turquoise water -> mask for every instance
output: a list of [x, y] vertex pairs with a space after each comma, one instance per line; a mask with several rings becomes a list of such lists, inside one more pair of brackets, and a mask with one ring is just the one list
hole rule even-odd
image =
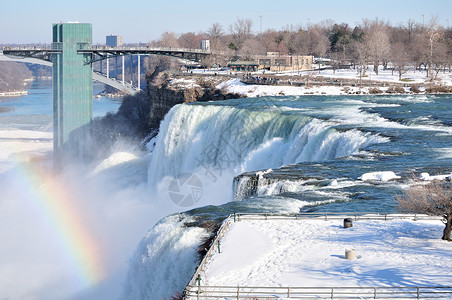
[[[452, 101], [451, 95], [419, 95], [367, 96], [293, 96], [252, 98], [184, 105], [174, 108], [164, 121], [159, 134], [163, 136], [157, 143], [149, 175], [153, 184], [163, 177], [189, 173], [197, 174], [203, 183], [204, 193], [216, 206], [195, 209], [194, 214], [223, 215], [234, 212], [350, 211], [359, 212], [396, 212], [395, 195], [400, 193], [422, 172], [432, 174], [450, 174], [452, 170]], [[393, 171], [400, 178], [386, 182], [376, 181], [361, 181], [360, 177], [365, 173]], [[233, 176], [244, 174], [234, 185], [232, 196], [214, 194], [216, 190], [233, 181]], [[260, 170], [264, 172], [253, 191], [247, 182]], [[218, 207], [217, 202], [227, 203]]]
[[[52, 115], [53, 111], [52, 100], [52, 80], [44, 80], [38, 79], [28, 83], [25, 88], [28, 92], [28, 95], [17, 97], [0, 97], [0, 126], [6, 126], [32, 128], [36, 128], [52, 130]], [[93, 98], [93, 117], [100, 117], [105, 115], [109, 112], [116, 112], [121, 103], [121, 99], [103, 97], [101, 98]], [[95, 95], [103, 90], [103, 84], [94, 83], [93, 91]]]

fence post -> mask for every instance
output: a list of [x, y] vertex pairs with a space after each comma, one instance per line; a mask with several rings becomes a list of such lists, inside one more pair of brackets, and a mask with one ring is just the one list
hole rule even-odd
[[240, 296], [240, 292], [239, 291], [240, 287], [238, 285], [237, 290], [237, 300], [239, 300]]
[[377, 297], [377, 291], [375, 286], [374, 288], [374, 299], [378, 298]]
[[417, 289], [417, 299], [420, 299], [420, 290], [418, 286]]
[[331, 299], [334, 299], [334, 288], [331, 288]]
[[290, 297], [290, 287], [288, 287], [287, 296], [289, 299]]
[[198, 284], [198, 286], [197, 299], [198, 300], [200, 299], [201, 287], [201, 277], [199, 273], [197, 278]]

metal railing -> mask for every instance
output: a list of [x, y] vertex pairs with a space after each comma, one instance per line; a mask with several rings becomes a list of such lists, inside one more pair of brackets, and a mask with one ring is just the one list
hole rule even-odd
[[195, 285], [197, 281], [199, 286], [200, 284], [200, 273], [205, 270], [205, 266], [207, 262], [219, 245], [219, 241], [220, 239], [224, 234], [232, 222], [233, 218], [230, 217], [233, 215], [229, 215], [223, 222], [221, 226], [217, 232], [216, 236], [210, 245], [209, 249], [204, 257], [201, 261], [199, 265], [187, 286], [187, 288], [190, 286], [195, 286]]
[[186, 299], [260, 299], [314, 299], [432, 299], [436, 299], [452, 297], [452, 286], [430, 287], [334, 287], [250, 287], [216, 286], [188, 286], [186, 292]]
[[254, 213], [250, 214], [244, 213], [239, 213], [229, 216], [229, 218], [234, 216], [238, 221], [245, 220], [291, 220], [314, 219], [333, 220], [335, 219], [352, 218], [355, 220], [393, 220], [402, 219], [423, 220], [440, 220], [443, 218], [440, 216], [432, 216], [421, 214], [394, 214], [386, 213], [382, 214], [378, 213], [363, 212], [357, 213], [331, 212], [327, 212], [323, 213], [307, 213], [285, 214], [259, 213]]
[[382, 220], [386, 221], [408, 219], [416, 221], [419, 220], [442, 220], [441, 216], [430, 216], [422, 214], [390, 214], [370, 213], [362, 212], [358, 213], [348, 212], [326, 212], [324, 213], [298, 213], [294, 214], [250, 213], [235, 213], [228, 216], [223, 222], [209, 248], [184, 291], [184, 299], [256, 299], [254, 300], [283, 298], [298, 299], [302, 298], [331, 299], [419, 299], [452, 297], [452, 286], [422, 287], [271, 287], [205, 286], [201, 285], [201, 274], [205, 269], [206, 265], [213, 254], [215, 250], [219, 249], [219, 243], [221, 238], [227, 231], [231, 223], [249, 220], [304, 220], [308, 219], [321, 221], [336, 220], [347, 218], [352, 218], [355, 220]]

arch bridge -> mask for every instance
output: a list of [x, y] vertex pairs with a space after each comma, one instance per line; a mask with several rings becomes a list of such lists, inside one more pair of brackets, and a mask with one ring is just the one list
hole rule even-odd
[[[100, 66], [99, 70], [93, 69], [93, 79], [123, 91], [129, 94], [134, 94], [140, 90], [141, 82], [141, 56], [158, 55], [173, 57], [188, 61], [199, 62], [204, 58], [211, 54], [210, 50], [164, 47], [115, 47], [91, 46], [90, 48], [77, 50], [77, 53], [90, 55], [84, 64], [93, 64], [100, 61]], [[12, 61], [53, 66], [52, 55], [58, 54], [62, 54], [62, 49], [58, 49], [59, 44], [53, 43], [51, 47], [16, 47], [12, 48], [6, 47], [0, 51], [0, 60]], [[137, 56], [137, 83], [125, 81], [125, 56]], [[122, 58], [121, 70], [122, 74], [121, 81], [111, 76], [110, 59]], [[103, 62], [106, 62], [106, 71], [104, 73]], [[1, 58], [2, 53], [6, 58]]]
[[[75, 130], [89, 123], [92, 119], [93, 78], [100, 81], [117, 87], [118, 83], [126, 90], [133, 93], [140, 88], [139, 75], [137, 87], [130, 86], [126, 87], [124, 79], [124, 56], [129, 55], [138, 55], [138, 74], [140, 74], [140, 55], [164, 55], [192, 61], [198, 61], [211, 54], [209, 50], [193, 49], [167, 48], [133, 47], [119, 47], [115, 48], [105, 47], [97, 47], [92, 45], [92, 24], [72, 22], [69, 23], [58, 23], [52, 25], [52, 42], [51, 47], [4, 48], [2, 54], [16, 59], [37, 60], [52, 64], [53, 74], [53, 105], [54, 151], [57, 167], [62, 161], [64, 146], [69, 139], [69, 135]], [[109, 58], [122, 57], [122, 83], [111, 79], [109, 72]], [[104, 77], [101, 66], [100, 72], [93, 72], [93, 62], [107, 62], [107, 71]]]

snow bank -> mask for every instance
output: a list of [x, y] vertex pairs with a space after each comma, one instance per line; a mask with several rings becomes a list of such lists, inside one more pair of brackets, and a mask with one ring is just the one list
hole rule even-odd
[[136, 160], [139, 158], [133, 154], [126, 152], [116, 152], [106, 159], [101, 162], [94, 170], [92, 173], [93, 175], [98, 173], [104, 170], [121, 164], [129, 161]]
[[452, 177], [452, 174], [438, 175], [431, 176], [430, 174], [425, 172], [426, 173], [421, 173], [419, 177], [422, 180], [426, 181], [443, 180], [448, 180], [450, 181]]
[[187, 79], [182, 78], [178, 79], [174, 79], [170, 81], [170, 85], [181, 88], [190, 88], [199, 87], [199, 85], [192, 79]]
[[53, 150], [53, 132], [13, 129], [0, 129], [1, 150], [0, 153], [0, 173], [12, 167], [10, 161], [12, 156], [16, 159], [28, 161], [32, 159], [49, 155]]
[[390, 171], [383, 171], [379, 172], [372, 172], [363, 174], [361, 177], [359, 177], [357, 178], [363, 181], [382, 181], [384, 182], [400, 178], [400, 176], [397, 176], [394, 172]]
[[[352, 228], [344, 229], [340, 220], [309, 219], [311, 220], [276, 220], [244, 221], [233, 223], [221, 241], [221, 254], [215, 253], [210, 260], [202, 277], [205, 285], [216, 286], [389, 286], [449, 286], [452, 273], [450, 267], [452, 263], [451, 244], [440, 239], [444, 225], [438, 220], [394, 220], [390, 221], [376, 220], [355, 220]], [[357, 260], [346, 260], [344, 256], [346, 249], [356, 249]]]
[[268, 169], [264, 171], [259, 171], [255, 173], [257, 177], [258, 176], [260, 178], [261, 178], [265, 175], [271, 173], [273, 171], [270, 167], [270, 169]]
[[[369, 87], [364, 87], [360, 88], [351, 86], [345, 87], [346, 86], [314, 86], [302, 86], [298, 87], [294, 86], [277, 86], [255, 85], [247, 85], [241, 82], [239, 78], [235, 78], [228, 81], [224, 82], [216, 87], [220, 89], [224, 88], [229, 92], [244, 95], [248, 97], [270, 96], [293, 95], [340, 95], [355, 94], [359, 93], [364, 94], [369, 94]], [[355, 69], [342, 69], [334, 71], [331, 69], [306, 71], [300, 73], [292, 71], [277, 73], [265, 73], [280, 76], [293, 76], [295, 81], [299, 76], [311, 75], [315, 77], [323, 77], [331, 81], [332, 79], [359, 80], [359, 75]], [[391, 83], [401, 83], [397, 73], [390, 70], [385, 70], [381, 67], [377, 76], [373, 71], [373, 66], [368, 66], [368, 77], [362, 78], [363, 82], [381, 82], [380, 90], [385, 92]], [[403, 78], [407, 84], [417, 84], [425, 82], [425, 72], [410, 70], [404, 74]], [[443, 85], [452, 86], [452, 78], [444, 75], [440, 80]], [[405, 92], [409, 92], [409, 88], [405, 88]], [[260, 76], [262, 72], [257, 73]]]

